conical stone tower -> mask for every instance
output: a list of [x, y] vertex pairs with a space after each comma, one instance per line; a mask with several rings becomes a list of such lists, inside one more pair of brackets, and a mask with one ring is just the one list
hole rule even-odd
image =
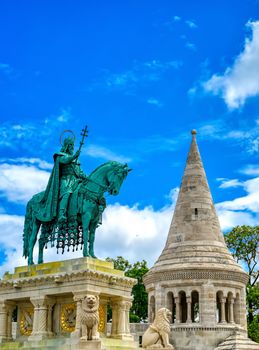
[[196, 131], [192, 130], [192, 140], [179, 194], [165, 246], [157, 261], [145, 277], [144, 282], [149, 295], [149, 322], [153, 321], [156, 311], [165, 306], [173, 312], [172, 329], [172, 341], [176, 350], [212, 350], [228, 336], [232, 334], [235, 329], [246, 335], [245, 287], [248, 279], [247, 275], [235, 261], [226, 246], [215, 209], [196, 141]]

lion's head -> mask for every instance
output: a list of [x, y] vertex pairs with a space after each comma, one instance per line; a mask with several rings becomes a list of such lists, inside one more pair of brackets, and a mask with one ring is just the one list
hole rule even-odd
[[158, 330], [162, 330], [169, 334], [170, 331], [170, 324], [172, 315], [171, 311], [166, 308], [160, 308], [156, 314], [153, 324]]
[[98, 308], [99, 304], [99, 297], [94, 295], [86, 295], [82, 301], [82, 303], [83, 309], [87, 309], [90, 310]]

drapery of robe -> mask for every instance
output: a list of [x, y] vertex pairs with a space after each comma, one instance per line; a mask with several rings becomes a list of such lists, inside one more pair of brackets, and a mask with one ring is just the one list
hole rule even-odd
[[57, 216], [58, 208], [59, 193], [60, 181], [60, 165], [59, 160], [60, 156], [67, 155], [64, 153], [60, 152], [53, 155], [54, 160], [54, 164], [47, 186], [44, 195], [39, 204], [39, 209], [36, 214], [37, 219], [43, 222], [49, 222], [53, 220]]

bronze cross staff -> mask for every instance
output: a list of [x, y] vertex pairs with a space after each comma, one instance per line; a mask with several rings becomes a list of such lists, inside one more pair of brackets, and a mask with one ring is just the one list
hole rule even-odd
[[82, 140], [80, 141], [79, 152], [80, 152], [82, 147], [84, 143], [84, 138], [87, 137], [88, 137], [88, 133], [87, 124], [83, 130], [82, 128], [81, 137], [82, 135]]

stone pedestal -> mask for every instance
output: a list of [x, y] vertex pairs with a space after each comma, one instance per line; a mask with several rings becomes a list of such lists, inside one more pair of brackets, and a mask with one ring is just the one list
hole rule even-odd
[[80, 339], [78, 347], [78, 350], [101, 350], [101, 340], [93, 340], [89, 341], [89, 340]]
[[157, 349], [166, 350], [172, 350], [176, 349], [172, 346], [173, 347], [163, 347], [161, 344], [161, 347], [155, 346], [153, 346], [145, 348], [147, 350], [159, 350]]
[[[131, 292], [136, 280], [124, 276], [124, 272], [114, 269], [113, 263], [90, 258], [75, 259], [29, 266], [16, 267], [13, 274], [7, 273], [0, 281], [0, 342], [11, 341], [11, 318], [13, 309], [18, 306], [18, 338], [20, 342], [30, 341], [28, 347], [40, 346], [44, 343], [46, 347], [57, 342], [67, 341], [63, 350], [80, 343], [81, 349], [102, 349], [99, 341], [88, 342], [80, 341], [81, 334], [81, 322], [80, 318], [82, 299], [87, 295], [98, 295], [101, 309], [99, 307], [99, 318], [102, 322], [101, 336], [106, 338], [107, 303], [112, 307], [113, 317], [113, 329], [112, 338], [128, 342], [134, 338], [130, 335], [129, 322], [129, 311], [132, 299]], [[11, 343], [9, 349], [15, 344]]]

